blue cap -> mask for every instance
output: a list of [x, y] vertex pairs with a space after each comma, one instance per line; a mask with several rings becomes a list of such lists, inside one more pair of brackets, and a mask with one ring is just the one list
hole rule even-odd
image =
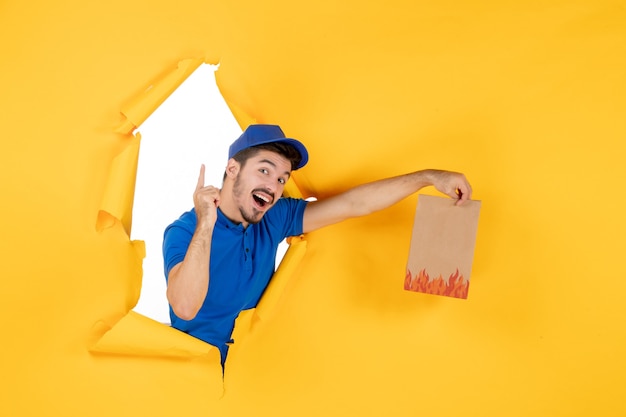
[[229, 159], [241, 151], [250, 147], [263, 144], [278, 142], [286, 143], [294, 147], [301, 154], [301, 161], [295, 169], [302, 168], [308, 161], [308, 153], [305, 146], [298, 140], [290, 138], [286, 138], [280, 127], [276, 125], [256, 124], [248, 127], [237, 140], [232, 143], [229, 149]]

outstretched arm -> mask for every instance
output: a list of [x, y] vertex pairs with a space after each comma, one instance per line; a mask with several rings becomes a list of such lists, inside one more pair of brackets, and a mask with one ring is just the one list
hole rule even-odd
[[197, 219], [196, 229], [188, 248], [184, 259], [170, 270], [168, 278], [167, 298], [175, 314], [183, 320], [190, 320], [194, 318], [201, 307], [208, 291], [211, 242], [220, 199], [220, 190], [215, 187], [204, 185], [204, 174], [205, 168], [203, 164], [194, 194], [194, 203]]
[[456, 204], [460, 204], [471, 198], [471, 186], [463, 174], [455, 172], [428, 169], [361, 185], [324, 200], [308, 203], [304, 213], [304, 223], [303, 228], [305, 233], [354, 217], [366, 215], [388, 207], [423, 188], [432, 185], [441, 192], [457, 200]]

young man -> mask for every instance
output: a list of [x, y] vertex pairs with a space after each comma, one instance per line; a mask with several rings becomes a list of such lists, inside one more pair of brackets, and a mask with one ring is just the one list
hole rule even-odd
[[273, 125], [252, 125], [231, 145], [222, 188], [204, 185], [204, 166], [202, 166], [194, 194], [194, 209], [186, 213], [165, 229], [163, 247], [167, 290], [172, 326], [219, 348], [224, 365], [234, 322], [240, 312], [256, 306], [274, 271], [274, 263], [278, 245], [286, 237], [299, 235], [353, 217], [362, 216], [388, 207], [426, 186], [432, 185], [461, 204], [471, 198], [471, 188], [463, 174], [437, 170], [423, 170], [358, 186], [340, 194], [322, 201], [308, 202], [298, 199], [280, 197], [292, 171], [302, 167], [308, 162], [308, 153], [302, 142], [285, 137], [280, 127]]

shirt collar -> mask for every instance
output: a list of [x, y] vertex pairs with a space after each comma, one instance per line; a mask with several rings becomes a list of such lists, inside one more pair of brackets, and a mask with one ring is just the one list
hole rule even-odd
[[221, 209], [218, 206], [217, 211], [217, 220], [220, 224], [228, 229], [241, 230], [243, 231], [244, 229], [243, 225], [240, 222], [239, 224], [235, 223], [225, 216]]

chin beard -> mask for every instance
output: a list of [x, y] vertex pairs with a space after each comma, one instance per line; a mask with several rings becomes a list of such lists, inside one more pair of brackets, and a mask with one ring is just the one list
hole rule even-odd
[[240, 209], [240, 213], [245, 222], [249, 224], [256, 224], [260, 222], [262, 220], [264, 213], [253, 210], [253, 214], [251, 215], [252, 214], [245, 212], [241, 207]]
[[[265, 212], [257, 210], [253, 207], [250, 212], [249, 212], [244, 209], [243, 205], [239, 205], [239, 211], [243, 220], [249, 224], [256, 224], [260, 222], [264, 216]], [[244, 195], [241, 182], [239, 176], [235, 180], [233, 188], [233, 193], [236, 198], [240, 198]]]

